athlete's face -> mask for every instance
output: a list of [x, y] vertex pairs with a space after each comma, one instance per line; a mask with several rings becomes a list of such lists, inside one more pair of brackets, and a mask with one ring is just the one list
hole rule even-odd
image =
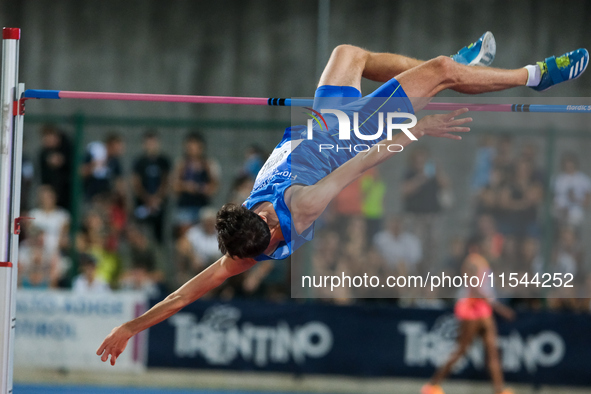
[[422, 171], [427, 161], [427, 156], [426, 152], [421, 151], [417, 151], [414, 156], [413, 159], [413, 164], [414, 168], [418, 171]]
[[391, 218], [388, 224], [389, 229], [392, 234], [396, 236], [397, 236], [401, 233], [402, 229], [402, 227], [399, 219], [397, 218]]
[[125, 145], [123, 141], [124, 140], [122, 140], [117, 139], [112, 141], [107, 144], [107, 148], [109, 156], [120, 156], [124, 154], [125, 150]]
[[563, 171], [569, 174], [576, 172], [577, 168], [577, 167], [576, 163], [572, 160], [571, 159], [567, 159], [563, 161]]
[[538, 250], [538, 243], [536, 239], [532, 238], [527, 238], [527, 239], [523, 241], [522, 251], [523, 257], [526, 260], [532, 260], [537, 256]]
[[494, 219], [489, 215], [483, 215], [479, 218], [478, 222], [478, 226], [481, 232], [482, 233], [486, 235], [491, 235], [495, 233], [496, 231]]
[[271, 233], [271, 239], [273, 239], [274, 235], [274, 234], [279, 227], [280, 226], [271, 227], [269, 224], [269, 220], [267, 216], [265, 215], [258, 214], [268, 226]]
[[264, 215], [258, 214], [260, 218], [264, 220], [263, 221], [268, 224], [268, 220], [266, 216]]
[[159, 142], [157, 138], [151, 137], [150, 138], [146, 138], [144, 142], [144, 149], [148, 155], [154, 155], [158, 154], [159, 150]]
[[215, 217], [209, 217], [202, 220], [202, 226], [205, 232], [209, 234], [215, 234]]
[[43, 135], [42, 139], [42, 143], [44, 147], [49, 148], [55, 148], [59, 146], [60, 144], [60, 138], [58, 134], [56, 133], [50, 132], [52, 133], [47, 133]]
[[521, 181], [528, 181], [531, 177], [531, 167], [529, 163], [523, 160], [519, 161], [516, 167], [516, 178]]
[[573, 230], [569, 228], [565, 228], [561, 230], [560, 238], [562, 246], [568, 248], [573, 247], [576, 243], [577, 242], [575, 234]]
[[56, 198], [55, 194], [52, 189], [46, 188], [40, 188], [39, 193], [39, 200], [40, 206], [44, 209], [48, 210], [54, 208], [56, 204]]
[[203, 153], [203, 145], [200, 141], [194, 140], [188, 140], [186, 143], [186, 154], [190, 157], [201, 157]]

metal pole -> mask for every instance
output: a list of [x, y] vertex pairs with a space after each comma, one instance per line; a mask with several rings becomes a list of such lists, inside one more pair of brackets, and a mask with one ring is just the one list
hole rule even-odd
[[13, 199], [16, 191], [20, 196], [20, 190], [15, 190], [15, 144], [17, 139], [16, 135], [14, 109], [18, 79], [18, 54], [20, 35], [20, 29], [10, 28], [3, 28], [3, 35], [1, 82], [0, 98], [1, 112], [0, 135], [0, 394], [12, 394], [12, 368], [14, 351], [13, 347], [14, 339], [14, 319], [15, 301], [13, 289], [15, 285], [16, 267], [16, 250], [10, 250], [16, 247], [14, 236], [14, 213], [13, 204], [20, 204]]
[[[12, 382], [14, 362], [14, 349], [16, 318], [16, 299], [18, 280], [18, 265], [19, 245], [20, 223], [17, 223], [20, 217], [21, 186], [22, 174], [23, 127], [24, 123], [24, 114], [17, 108], [17, 114], [14, 121], [14, 129], [15, 131], [13, 143], [14, 148], [13, 153], [13, 165], [12, 178], [13, 182], [12, 189], [12, 215], [10, 221], [14, 226], [14, 230], [11, 231], [10, 260], [13, 264], [12, 273], [12, 284], [10, 308], [10, 313], [9, 358], [8, 369], [9, 386], [12, 391]], [[24, 93], [25, 87], [24, 83], [19, 83], [16, 94], [17, 101]]]
[[[543, 267], [543, 273], [551, 272], [550, 267], [552, 254], [552, 250], [554, 246], [554, 219], [552, 215], [552, 205], [553, 201], [552, 192], [552, 181], [554, 174], [554, 165], [556, 153], [556, 144], [557, 134], [555, 129], [549, 128], [546, 132], [546, 156], [545, 160], [546, 166], [546, 172], [544, 182], [544, 188], [545, 190], [542, 210], [543, 214], [543, 239], [542, 247]], [[544, 298], [544, 302], [547, 306], [548, 289], [542, 288], [543, 292], [539, 295]]]
[[83, 163], [85, 116], [81, 113], [77, 113], [73, 118], [75, 126], [75, 135], [73, 149], [73, 159], [71, 175], [71, 191], [70, 208], [71, 212], [70, 239], [71, 246], [70, 255], [73, 263], [69, 273], [68, 281], [71, 281], [78, 271], [79, 265], [78, 253], [75, 244], [75, 238], [79, 231], [80, 227], [80, 216], [82, 205], [82, 181], [81, 176], [78, 170]]

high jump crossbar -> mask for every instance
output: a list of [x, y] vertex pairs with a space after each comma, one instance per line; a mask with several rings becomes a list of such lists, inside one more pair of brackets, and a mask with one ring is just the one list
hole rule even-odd
[[[64, 98], [75, 99], [108, 100], [163, 102], [221, 104], [302, 107], [312, 107], [314, 99], [242, 97], [158, 94], [119, 93], [53, 90], [47, 90], [27, 89], [21, 99], [60, 99]], [[550, 113], [591, 113], [591, 105], [553, 105], [531, 104], [484, 104], [440, 103], [428, 103], [423, 109], [430, 110], [450, 111], [462, 108], [467, 108], [471, 111], [498, 112], [527, 112]]]

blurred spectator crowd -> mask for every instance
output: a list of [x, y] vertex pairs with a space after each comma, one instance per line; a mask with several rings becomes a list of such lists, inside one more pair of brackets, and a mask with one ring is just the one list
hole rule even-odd
[[[75, 169], [73, 148], [67, 133], [50, 124], [41, 128], [41, 149], [36, 158], [23, 157], [22, 216], [34, 218], [23, 223], [19, 253], [19, 285], [28, 288], [71, 288], [77, 292], [107, 292], [115, 289], [144, 291], [151, 297], [160, 297], [173, 290], [220, 258], [215, 227], [216, 209], [210, 205], [219, 188], [220, 166], [214, 158], [209, 157], [204, 137], [197, 131], [187, 133], [183, 142], [184, 153], [174, 160], [161, 150], [161, 141], [156, 130], [145, 130], [141, 155], [133, 158], [130, 170], [124, 167], [125, 140], [120, 133], [112, 132], [103, 140], [90, 142], [85, 147], [81, 165]], [[244, 294], [284, 298], [288, 294], [286, 265], [263, 264], [251, 273], [234, 278], [210, 296], [230, 298]], [[253, 145], [246, 150], [243, 166], [235, 175], [228, 199], [240, 203], [249, 195], [254, 180], [266, 157], [260, 148]], [[76, 175], [80, 181], [76, 188]]]
[[[80, 166], [75, 165], [73, 147], [66, 132], [48, 124], [41, 129], [42, 146], [37, 156], [23, 158], [22, 213], [35, 219], [26, 222], [21, 239], [19, 263], [19, 285], [30, 288], [71, 288], [77, 292], [106, 292], [116, 289], [142, 290], [152, 297], [163, 297], [220, 258], [215, 229], [216, 206], [212, 205], [220, 189], [221, 166], [215, 158], [210, 156], [203, 135], [194, 130], [185, 136], [182, 155], [173, 159], [163, 150], [157, 130], [146, 130], [143, 135], [142, 153], [133, 159], [131, 169], [124, 166], [125, 140], [120, 133], [112, 132], [104, 140], [87, 143]], [[387, 185], [377, 168], [370, 170], [343, 191], [332, 203], [316, 225], [316, 242], [312, 243], [310, 258], [315, 275], [341, 274], [412, 275], [441, 270], [455, 275], [459, 273], [466, 254], [465, 241], [476, 234], [483, 239], [483, 253], [495, 272], [537, 273], [556, 272], [573, 274], [578, 288], [591, 292], [591, 276], [585, 262], [583, 239], [586, 212], [591, 202], [591, 178], [581, 169], [576, 155], [568, 152], [561, 154], [559, 171], [551, 178], [541, 166], [537, 148], [533, 143], [521, 144], [519, 152], [511, 136], [484, 136], [474, 156], [471, 179], [462, 180], [472, 191], [471, 204], [460, 209], [471, 212], [469, 225], [450, 226], [443, 213], [454, 208], [453, 179], [427, 148], [420, 145], [405, 152], [408, 162], [402, 178], [396, 185], [395, 192], [400, 193], [401, 209], [394, 216], [386, 205]], [[288, 262], [263, 262], [248, 272], [229, 280], [209, 297], [227, 298], [253, 296], [274, 300], [290, 298], [290, 270]], [[256, 176], [266, 158], [266, 153], [254, 144], [245, 150], [241, 169], [227, 170], [232, 183], [230, 193], [222, 199], [240, 204], [248, 197]], [[549, 307], [589, 311], [589, 299], [568, 289], [560, 289], [545, 300], [528, 298], [521, 287], [501, 290], [497, 295], [529, 308]], [[341, 289], [331, 295], [322, 293], [316, 294], [346, 304], [356, 297], [372, 297], [361, 290]], [[407, 288], [402, 302], [421, 304], [421, 294]]]
[[[516, 273], [518, 278], [540, 279], [543, 273], [572, 274], [572, 288], [553, 288], [547, 291], [544, 299], [538, 298], [540, 293], [522, 283], [514, 287], [496, 288], [496, 296], [507, 300], [517, 307], [565, 309], [583, 311], [590, 311], [591, 275], [584, 253], [584, 227], [586, 212], [591, 202], [591, 178], [580, 167], [578, 158], [573, 152], [564, 152], [560, 158], [559, 169], [553, 177], [547, 177], [547, 169], [541, 168], [536, 144], [527, 141], [519, 148], [511, 136], [488, 135], [482, 138], [474, 158], [470, 179], [461, 180], [472, 192], [470, 203], [458, 210], [471, 213], [468, 225], [457, 225], [457, 216], [447, 215], [447, 223], [444, 213], [455, 205], [450, 176], [424, 146], [409, 147], [407, 167], [394, 192], [401, 194], [402, 208], [395, 214], [384, 215], [386, 186], [376, 169], [365, 174], [343, 191], [325, 214], [315, 232], [322, 241], [315, 243], [314, 258], [315, 275], [375, 275], [379, 277], [417, 275], [445, 272], [450, 275], [461, 275], [463, 263], [467, 254], [467, 240], [476, 238], [481, 240], [482, 253], [495, 273]], [[400, 298], [397, 302], [406, 305], [440, 306], [453, 300], [424, 299], [426, 293], [420, 289], [408, 287], [403, 289], [388, 289], [388, 294]], [[328, 297], [337, 302], [346, 303], [357, 297], [370, 297], [384, 294], [365, 287], [338, 288], [337, 293], [323, 286], [317, 289], [317, 295]], [[429, 296], [454, 297], [458, 292], [436, 292]]]

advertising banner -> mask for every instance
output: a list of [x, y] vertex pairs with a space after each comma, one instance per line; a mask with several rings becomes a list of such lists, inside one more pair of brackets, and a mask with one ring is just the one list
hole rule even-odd
[[[443, 363], [454, 349], [459, 324], [450, 310], [405, 309], [388, 306], [339, 306], [316, 304], [277, 304], [253, 302], [240, 302], [224, 303], [204, 301], [194, 303], [166, 321], [152, 328], [150, 333], [148, 365], [158, 367], [202, 368], [277, 371], [299, 373], [375, 376], [428, 377]], [[591, 356], [591, 343], [588, 339], [588, 329], [591, 325], [591, 316], [582, 314], [518, 313], [516, 320], [509, 322], [498, 319], [499, 337], [498, 343], [502, 365], [508, 381], [537, 384], [591, 385], [591, 376], [587, 373], [586, 362]], [[482, 342], [476, 341], [466, 356], [457, 363], [451, 376], [467, 379], [487, 379], [486, 356]]]
[[[104, 294], [77, 294], [69, 291], [47, 290], [32, 290], [18, 289], [17, 300], [15, 357], [15, 367], [35, 367], [63, 369], [92, 370], [99, 368], [112, 368], [109, 363], [103, 363], [95, 353], [104, 338], [115, 327], [141, 314], [146, 310], [147, 302], [145, 295], [139, 292], [123, 292]], [[146, 343], [147, 333], [142, 333], [129, 341], [126, 351], [117, 360], [117, 371], [141, 370], [145, 368]]]

